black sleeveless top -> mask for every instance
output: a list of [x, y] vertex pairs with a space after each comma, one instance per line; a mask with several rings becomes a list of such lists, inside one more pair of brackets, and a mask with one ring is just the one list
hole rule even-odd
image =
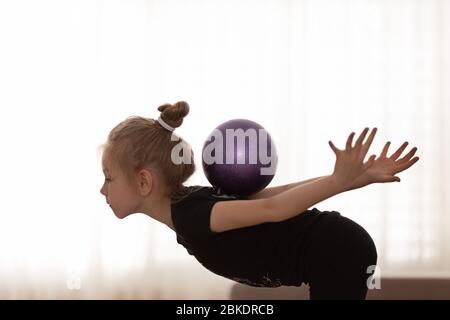
[[260, 287], [299, 286], [303, 283], [302, 259], [309, 234], [318, 220], [326, 214], [314, 208], [306, 211], [290, 219], [280, 222], [270, 222], [248, 227], [241, 228], [218, 233], [212, 232], [210, 228], [210, 216], [212, 207], [219, 201], [242, 200], [248, 198], [235, 195], [222, 194], [213, 187], [197, 186], [184, 187], [177, 199], [172, 199], [171, 210], [172, 218], [177, 237], [177, 242], [185, 247], [189, 254], [194, 256], [204, 267], [216, 274], [247, 285]]

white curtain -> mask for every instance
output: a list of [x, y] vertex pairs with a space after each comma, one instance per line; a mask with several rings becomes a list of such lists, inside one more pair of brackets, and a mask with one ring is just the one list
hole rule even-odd
[[0, 160], [0, 298], [69, 298], [142, 299], [228, 298], [233, 282], [214, 275], [201, 266], [177, 243], [173, 232], [142, 214], [119, 220], [115, 218], [99, 192], [103, 179], [97, 146], [103, 143], [112, 127], [130, 115], [158, 117], [156, 107], [165, 102], [187, 101], [191, 106], [191, 112], [178, 133], [191, 143], [196, 153], [197, 171], [187, 183], [208, 185], [201, 168], [200, 152], [204, 140], [216, 125], [233, 118], [247, 118], [260, 123], [269, 131], [277, 146], [279, 166], [271, 187], [332, 173], [334, 156], [326, 141], [331, 140], [342, 147], [350, 131], [361, 131], [366, 126], [379, 128], [371, 150], [378, 154], [387, 140], [392, 141], [392, 151], [406, 140], [417, 147], [421, 160], [409, 170], [400, 174], [401, 184], [380, 184], [338, 195], [317, 205], [320, 210], [334, 210], [355, 220], [369, 231], [377, 244], [381, 276], [450, 276], [450, 268], [449, 159], [450, 83], [450, 3], [443, 0], [337, 0], [281, 1], [277, 0], [201, 1], [162, 0], [146, 1], [48, 1], [0, 1], [0, 138], [2, 150]]

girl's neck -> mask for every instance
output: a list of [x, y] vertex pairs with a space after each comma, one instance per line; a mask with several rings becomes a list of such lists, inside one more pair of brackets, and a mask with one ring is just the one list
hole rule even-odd
[[144, 205], [143, 213], [160, 222], [166, 225], [171, 229], [175, 231], [172, 219], [171, 212], [171, 201], [170, 197], [165, 197], [165, 196], [158, 199], [157, 201], [153, 200], [148, 200], [152, 205]]

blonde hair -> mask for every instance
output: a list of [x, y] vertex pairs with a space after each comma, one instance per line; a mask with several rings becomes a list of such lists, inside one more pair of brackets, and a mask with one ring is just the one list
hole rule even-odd
[[[185, 163], [175, 164], [171, 158], [172, 150], [176, 144], [182, 143], [189, 146], [181, 137], [177, 136], [177, 141], [172, 141], [171, 137], [173, 133], [161, 126], [159, 122], [153, 119], [136, 116], [131, 116], [126, 119], [113, 128], [109, 134], [106, 142], [100, 146], [102, 152], [108, 156], [112, 166], [116, 167], [126, 175], [131, 185], [135, 180], [135, 175], [142, 169], [150, 167], [154, 169], [156, 174], [162, 179], [167, 189], [165, 193], [172, 198], [176, 198], [178, 194], [183, 193], [184, 188], [183, 183], [195, 172], [194, 155], [191, 147], [189, 147], [190, 153], [190, 163]], [[189, 106], [187, 102], [181, 101], [174, 104], [164, 104], [158, 107], [162, 120], [174, 128], [180, 127], [183, 122], [183, 118], [189, 113]]]

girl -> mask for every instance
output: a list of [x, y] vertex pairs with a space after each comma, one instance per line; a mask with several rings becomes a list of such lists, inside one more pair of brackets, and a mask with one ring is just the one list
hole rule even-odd
[[253, 286], [269, 287], [310, 285], [310, 299], [365, 299], [371, 274], [377, 262], [377, 252], [372, 238], [360, 225], [334, 211], [322, 212], [315, 208], [307, 209], [318, 203], [337, 194], [376, 183], [400, 181], [396, 174], [411, 167], [419, 158], [412, 158], [418, 148], [414, 148], [399, 160], [408, 143], [404, 143], [392, 156], [386, 157], [390, 142], [386, 143], [378, 159], [374, 154], [364, 163], [364, 159], [375, 136], [376, 128], [372, 130], [366, 142], [362, 142], [369, 131], [366, 127], [353, 146], [354, 131], [348, 138], [345, 149], [340, 150], [329, 140], [329, 144], [336, 156], [334, 172], [329, 175], [297, 183], [266, 189], [247, 197], [221, 194], [213, 187], [203, 186], [183, 186], [184, 182], [192, 175], [195, 169], [193, 151], [189, 149], [191, 161], [176, 164], [171, 159], [172, 149], [181, 142], [187, 145], [185, 141], [172, 132], [182, 123], [189, 110], [188, 103], [181, 101], [173, 105], [165, 104], [158, 108], [161, 114], [158, 120], [136, 117], [130, 117], [113, 128], [103, 146], [102, 162], [105, 178], [101, 191], [116, 216], [121, 219], [133, 213], [144, 213], [166, 225], [176, 233], [178, 242], [206, 268], [217, 274], [235, 281]]

